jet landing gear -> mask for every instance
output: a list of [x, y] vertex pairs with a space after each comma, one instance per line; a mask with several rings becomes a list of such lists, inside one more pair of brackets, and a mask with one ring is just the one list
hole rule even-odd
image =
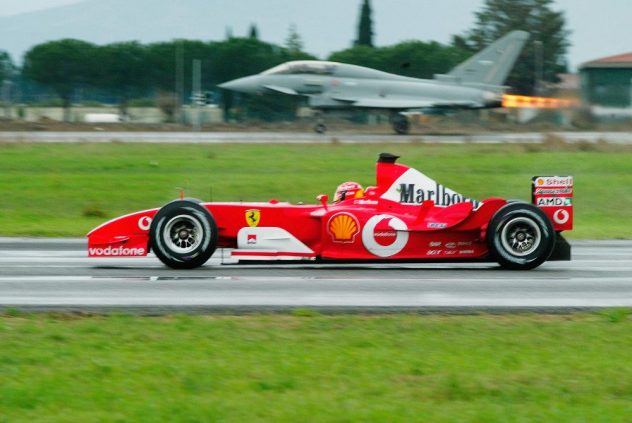
[[325, 133], [327, 129], [326, 125], [322, 122], [317, 122], [314, 126], [313, 128], [315, 132], [319, 134], [323, 134]]
[[313, 128], [316, 133], [320, 134], [324, 134], [327, 130], [327, 128], [324, 120], [322, 116], [323, 115], [318, 115], [316, 119], [316, 121]]
[[405, 135], [409, 133], [410, 128], [410, 124], [408, 118], [401, 114], [397, 113], [392, 115], [390, 120], [393, 129], [397, 134], [401, 135]]

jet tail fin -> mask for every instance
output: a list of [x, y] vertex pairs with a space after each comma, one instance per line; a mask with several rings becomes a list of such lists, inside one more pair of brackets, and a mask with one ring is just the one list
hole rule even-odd
[[529, 37], [529, 33], [522, 31], [512, 31], [494, 42], [481, 51], [457, 66], [446, 75], [456, 82], [463, 84], [469, 84], [499, 86], [503, 85], [509, 73], [513, 67], [524, 45]]

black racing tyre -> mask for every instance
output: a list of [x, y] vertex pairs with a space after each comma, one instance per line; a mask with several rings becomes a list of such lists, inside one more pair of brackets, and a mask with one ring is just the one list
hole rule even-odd
[[176, 200], [166, 205], [159, 210], [153, 219], [150, 228], [151, 249], [164, 264], [174, 269], [191, 269], [203, 265], [211, 256], [216, 249], [217, 241], [217, 227], [213, 217], [209, 211], [194, 200]]
[[552, 224], [547, 216], [538, 208], [532, 204], [521, 202], [513, 202], [507, 204], [497, 211], [491, 220], [487, 230], [487, 240], [489, 249], [492, 256], [503, 268], [517, 270], [533, 269], [541, 264], [549, 258], [555, 247], [555, 233]]
[[193, 202], [199, 204], [201, 204], [203, 201], [199, 199], [192, 197], [185, 197], [181, 200]]

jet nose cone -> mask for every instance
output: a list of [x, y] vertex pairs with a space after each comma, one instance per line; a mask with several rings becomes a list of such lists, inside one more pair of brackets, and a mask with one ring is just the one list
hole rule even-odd
[[230, 90], [251, 94], [257, 94], [261, 89], [258, 76], [249, 76], [229, 81], [218, 85], [220, 88]]

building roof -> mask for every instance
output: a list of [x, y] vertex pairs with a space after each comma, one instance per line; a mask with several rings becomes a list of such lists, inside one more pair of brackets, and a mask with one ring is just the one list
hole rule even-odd
[[579, 69], [588, 68], [632, 68], [632, 52], [626, 53], [602, 58], [587, 62], [581, 65]]

